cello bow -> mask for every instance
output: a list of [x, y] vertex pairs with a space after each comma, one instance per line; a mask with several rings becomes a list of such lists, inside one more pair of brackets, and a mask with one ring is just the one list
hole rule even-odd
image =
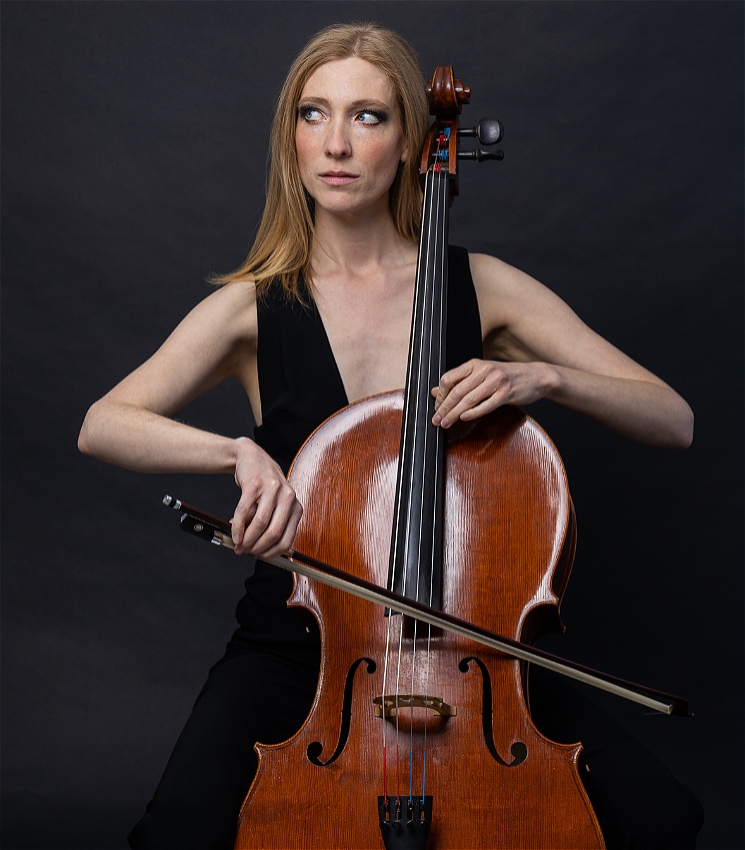
[[[511, 657], [543, 667], [559, 674], [665, 714], [686, 717], [691, 716], [686, 698], [653, 689], [563, 658], [460, 619], [423, 603], [388, 590], [295, 550], [284, 556], [261, 559], [278, 567], [320, 582], [417, 620], [498, 650]], [[166, 494], [162, 504], [182, 513], [180, 524], [182, 530], [219, 546], [233, 549], [230, 523]]]

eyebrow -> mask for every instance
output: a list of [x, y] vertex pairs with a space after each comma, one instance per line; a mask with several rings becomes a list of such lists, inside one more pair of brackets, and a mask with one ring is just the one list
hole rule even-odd
[[[360, 109], [366, 107], [372, 107], [387, 110], [395, 108], [393, 105], [383, 102], [373, 98], [374, 99], [359, 99], [348, 105], [350, 110]], [[297, 106], [308, 104], [317, 104], [326, 107], [330, 107], [331, 103], [328, 99], [321, 97], [310, 96], [302, 97]]]

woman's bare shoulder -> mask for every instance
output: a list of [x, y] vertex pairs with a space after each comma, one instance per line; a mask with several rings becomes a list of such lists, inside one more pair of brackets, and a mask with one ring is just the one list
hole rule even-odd
[[469, 262], [480, 311], [484, 340], [513, 325], [524, 308], [526, 300], [552, 296], [549, 290], [529, 275], [496, 257], [480, 253], [469, 253]]
[[215, 290], [191, 310], [150, 358], [109, 392], [109, 398], [143, 407], [158, 413], [169, 415], [202, 393], [231, 376], [241, 377], [250, 372], [255, 358], [257, 331], [255, 287], [252, 282], [236, 281]]
[[256, 287], [254, 281], [246, 279], [233, 281], [217, 288], [192, 309], [174, 332], [175, 337], [189, 336], [205, 342], [209, 340], [226, 351], [231, 348], [255, 345], [257, 337]]
[[232, 281], [217, 287], [200, 304], [208, 305], [221, 312], [235, 313], [239, 318], [245, 318], [249, 313], [255, 316], [257, 299], [256, 284], [254, 280], [247, 278]]
[[529, 275], [517, 268], [494, 256], [480, 253], [469, 253], [469, 262], [475, 287], [478, 295], [486, 299], [509, 295], [518, 295], [527, 288], [534, 291], [537, 289], [549, 291], [543, 285]]

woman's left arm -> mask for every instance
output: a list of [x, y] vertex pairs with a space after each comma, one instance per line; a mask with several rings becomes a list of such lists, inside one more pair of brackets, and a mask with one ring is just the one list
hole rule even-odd
[[630, 438], [649, 444], [667, 447], [688, 447], [693, 437], [693, 413], [684, 399], [665, 383], [587, 327], [561, 299], [533, 278], [491, 256], [474, 254], [469, 257], [481, 315], [485, 360], [472, 360], [446, 373], [433, 393], [436, 398], [434, 424], [449, 428], [455, 421], [475, 419], [504, 404], [526, 405], [544, 397], [585, 415]]

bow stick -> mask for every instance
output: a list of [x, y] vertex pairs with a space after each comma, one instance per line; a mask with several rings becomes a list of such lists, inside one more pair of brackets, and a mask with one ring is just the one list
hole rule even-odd
[[[260, 559], [278, 567], [315, 580], [442, 629], [498, 650], [511, 657], [534, 664], [666, 714], [686, 717], [690, 716], [686, 699], [625, 680], [570, 661], [475, 625], [361, 579], [292, 549], [286, 556]], [[166, 495], [162, 504], [182, 512], [181, 529], [218, 545], [233, 549], [230, 523]]]

